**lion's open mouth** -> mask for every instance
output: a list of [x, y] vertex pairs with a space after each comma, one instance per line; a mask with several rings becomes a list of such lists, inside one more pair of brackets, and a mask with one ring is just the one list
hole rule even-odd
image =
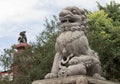
[[61, 21], [61, 23], [74, 23], [75, 21], [73, 19], [69, 18], [63, 18], [59, 21]]

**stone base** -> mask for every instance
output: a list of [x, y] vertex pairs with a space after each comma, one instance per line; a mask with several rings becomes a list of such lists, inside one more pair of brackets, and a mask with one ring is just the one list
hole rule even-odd
[[79, 75], [77, 76], [71, 76], [63, 78], [55, 78], [49, 79], [39, 80], [33, 81], [33, 83], [31, 84], [120, 84], [120, 83], [116, 83], [105, 80], [101, 80], [86, 76]]

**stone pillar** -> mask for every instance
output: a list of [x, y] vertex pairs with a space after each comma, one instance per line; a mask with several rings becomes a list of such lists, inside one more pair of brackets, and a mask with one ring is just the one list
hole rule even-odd
[[[15, 48], [18, 50], [14, 53], [14, 62], [17, 60], [17, 56], [25, 50], [25, 48], [29, 46], [27, 43], [20, 43], [16, 45], [15, 44]], [[13, 64], [13, 80], [16, 80], [16, 77], [24, 77], [24, 73], [19, 69], [18, 65], [17, 65], [14, 63]], [[20, 60], [22, 60], [21, 58]]]

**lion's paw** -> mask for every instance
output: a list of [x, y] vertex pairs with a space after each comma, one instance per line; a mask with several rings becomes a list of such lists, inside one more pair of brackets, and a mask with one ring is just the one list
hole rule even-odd
[[47, 79], [52, 78], [57, 78], [57, 74], [53, 73], [49, 73], [43, 78]]
[[74, 57], [67, 63], [70, 65], [81, 63], [80, 62], [78, 57]]

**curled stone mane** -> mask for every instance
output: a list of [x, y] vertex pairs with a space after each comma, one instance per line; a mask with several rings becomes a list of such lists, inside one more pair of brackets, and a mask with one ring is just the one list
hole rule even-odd
[[59, 17], [60, 21], [60, 31], [62, 32], [69, 31], [73, 31], [77, 30], [80, 31], [84, 31], [84, 33], [86, 33], [88, 28], [87, 23], [87, 17], [85, 13], [82, 9], [79, 9], [78, 7], [72, 6], [74, 7], [67, 7], [62, 10], [59, 14], [60, 19]]

